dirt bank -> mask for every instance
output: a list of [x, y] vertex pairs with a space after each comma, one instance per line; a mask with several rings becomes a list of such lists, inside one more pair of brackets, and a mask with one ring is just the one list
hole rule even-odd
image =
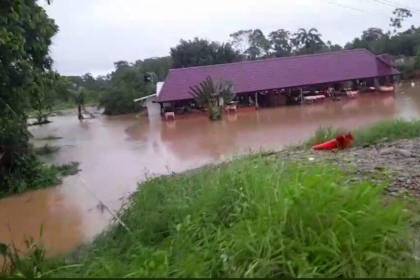
[[407, 193], [420, 197], [420, 138], [409, 140], [403, 140], [366, 147], [360, 148], [354, 148], [347, 150], [336, 152], [319, 152], [308, 150], [303, 150], [293, 149], [280, 152], [276, 155], [285, 159], [296, 160], [303, 160], [309, 162], [317, 162], [325, 160], [338, 165], [345, 170], [357, 174], [356, 178], [367, 178], [380, 184], [384, 183], [388, 185], [387, 191], [392, 195]]

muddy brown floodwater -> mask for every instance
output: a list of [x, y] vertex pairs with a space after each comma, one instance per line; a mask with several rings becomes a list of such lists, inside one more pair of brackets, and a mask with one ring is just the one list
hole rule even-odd
[[[49, 255], [64, 254], [91, 240], [108, 226], [112, 217], [100, 204], [100, 200], [114, 211], [118, 211], [130, 193], [136, 190], [138, 182], [144, 181], [147, 177], [192, 169], [209, 163], [221, 161], [250, 151], [265, 150], [278, 150], [288, 145], [296, 144], [308, 138], [319, 126], [333, 126], [350, 130], [386, 119], [402, 118], [411, 119], [420, 117], [420, 99], [419, 88], [407, 88], [400, 88], [395, 95], [376, 93], [362, 95], [354, 99], [348, 99], [337, 102], [329, 101], [319, 104], [262, 109], [257, 111], [252, 109], [239, 111], [236, 115], [226, 116], [223, 121], [211, 122], [204, 116], [181, 116], [174, 122], [162, 122], [156, 105], [149, 106], [149, 117], [130, 115], [115, 117], [99, 116], [95, 119], [79, 122], [75, 115], [59, 116], [52, 118], [53, 123], [32, 129], [35, 145], [43, 145], [47, 143], [62, 147], [57, 154], [45, 160], [52, 163], [80, 162], [81, 173], [65, 178], [62, 184], [56, 187], [30, 192], [0, 200], [0, 242], [14, 241], [19, 247], [26, 236], [38, 237], [42, 224], [43, 230], [42, 241]], [[38, 140], [51, 135], [62, 137], [58, 140]]]

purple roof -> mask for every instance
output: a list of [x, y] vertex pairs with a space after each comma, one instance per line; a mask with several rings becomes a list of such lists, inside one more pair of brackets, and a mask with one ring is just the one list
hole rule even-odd
[[210, 76], [216, 81], [225, 80], [233, 82], [235, 94], [241, 93], [272, 89], [277, 89], [319, 84], [357, 79], [378, 77], [392, 75], [399, 75], [398, 71], [384, 60], [379, 58], [368, 50], [362, 49], [349, 50], [309, 55], [279, 58], [274, 58], [252, 61], [246, 61], [234, 63], [193, 67], [187, 68], [171, 69], [159, 95], [157, 102], [164, 102], [191, 99], [190, 87], [198, 84]]

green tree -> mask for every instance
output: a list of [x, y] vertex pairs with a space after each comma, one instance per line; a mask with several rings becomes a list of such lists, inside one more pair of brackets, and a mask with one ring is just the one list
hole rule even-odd
[[48, 117], [52, 112], [53, 107], [56, 100], [55, 82], [58, 78], [58, 74], [51, 72], [45, 72], [35, 77], [33, 85], [30, 89], [31, 92], [30, 97], [30, 103], [33, 110], [34, 110], [37, 121], [36, 124], [44, 124], [49, 122]]
[[396, 33], [398, 29], [400, 29], [402, 28], [402, 24], [405, 19], [412, 17], [412, 14], [410, 10], [403, 8], [396, 8], [393, 12], [393, 16], [395, 17], [391, 17], [390, 21], [390, 25], [393, 29], [394, 27], [394, 33]]
[[331, 41], [327, 41], [326, 45], [327, 51], [338, 51], [343, 50], [343, 47], [337, 44], [333, 44]]
[[170, 50], [174, 68], [179, 68], [186, 67], [207, 65], [227, 63], [238, 61], [240, 58], [239, 54], [232, 48], [230, 44], [220, 44], [216, 42], [210, 42], [204, 39], [195, 38], [194, 40], [181, 40], [179, 44], [175, 47]]
[[383, 29], [373, 27], [363, 31], [363, 32], [360, 38], [356, 38], [350, 43], [346, 45], [346, 49], [364, 48], [378, 54], [387, 51], [387, 47], [389, 43], [389, 34], [384, 33]]
[[271, 52], [271, 45], [270, 40], [267, 39], [264, 34], [260, 29], [253, 29], [255, 30], [249, 29], [251, 30], [241, 30], [234, 33], [230, 34], [232, 40], [232, 44], [242, 55], [246, 57], [246, 59], [253, 60], [264, 57], [270, 56]]
[[366, 29], [368, 30], [363, 31], [361, 38], [362, 41], [365, 41], [369, 43], [373, 42], [378, 41], [384, 38], [386, 35], [382, 29], [381, 28], [377, 28], [373, 27], [371, 28]]
[[326, 46], [324, 42], [323, 42], [321, 38], [322, 36], [316, 28], [312, 28], [308, 30], [304, 29], [305, 28], [300, 28], [297, 32], [293, 34], [291, 41], [293, 45], [295, 50], [294, 49], [295, 54], [308, 54], [320, 52], [324, 50]]
[[0, 188], [13, 188], [5, 178], [20, 177], [27, 181], [36, 174], [27, 169], [32, 166], [29, 161], [33, 162], [34, 158], [30, 151], [26, 112], [29, 107], [29, 100], [35, 78], [41, 73], [48, 71], [51, 67], [52, 61], [48, 54], [51, 39], [58, 29], [53, 20], [48, 17], [44, 9], [38, 5], [36, 0], [1, 0], [0, 5], [0, 152], [1, 156], [0, 163]]
[[137, 105], [134, 101], [134, 99], [152, 94], [155, 92], [155, 83], [146, 81], [145, 78], [146, 72], [142, 63], [131, 64], [124, 61], [115, 62], [115, 71], [110, 76], [110, 85], [101, 98], [100, 104], [104, 109], [104, 114], [113, 115], [136, 112], [139, 109]]
[[158, 81], [163, 81], [166, 77], [169, 71], [169, 70], [172, 66], [172, 58], [169, 56], [165, 57], [148, 58], [143, 60], [138, 60], [135, 62], [135, 66], [143, 68], [145, 72], [147, 72], [154, 73], [156, 76]]
[[290, 39], [290, 32], [286, 30], [282, 29], [281, 29], [274, 31], [269, 34], [269, 37], [273, 52], [273, 54], [277, 57], [290, 56], [292, 51], [292, 47]]

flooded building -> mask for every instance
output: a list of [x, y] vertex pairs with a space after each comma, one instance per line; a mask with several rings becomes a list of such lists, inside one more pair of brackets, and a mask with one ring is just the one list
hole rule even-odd
[[355, 92], [371, 89], [377, 89], [382, 86], [392, 86], [396, 78], [400, 73], [396, 68], [391, 57], [387, 55], [376, 55], [365, 49], [355, 49], [317, 54], [278, 58], [273, 58], [251, 61], [245, 61], [234, 63], [184, 68], [171, 69], [156, 102], [160, 103], [162, 112], [171, 111], [178, 111], [175, 109], [194, 106], [194, 99], [190, 92], [190, 87], [197, 85], [208, 77], [216, 81], [223, 80], [233, 83], [236, 102], [245, 106], [262, 106], [266, 107], [300, 103], [306, 100], [313, 101], [344, 92], [348, 91]]

